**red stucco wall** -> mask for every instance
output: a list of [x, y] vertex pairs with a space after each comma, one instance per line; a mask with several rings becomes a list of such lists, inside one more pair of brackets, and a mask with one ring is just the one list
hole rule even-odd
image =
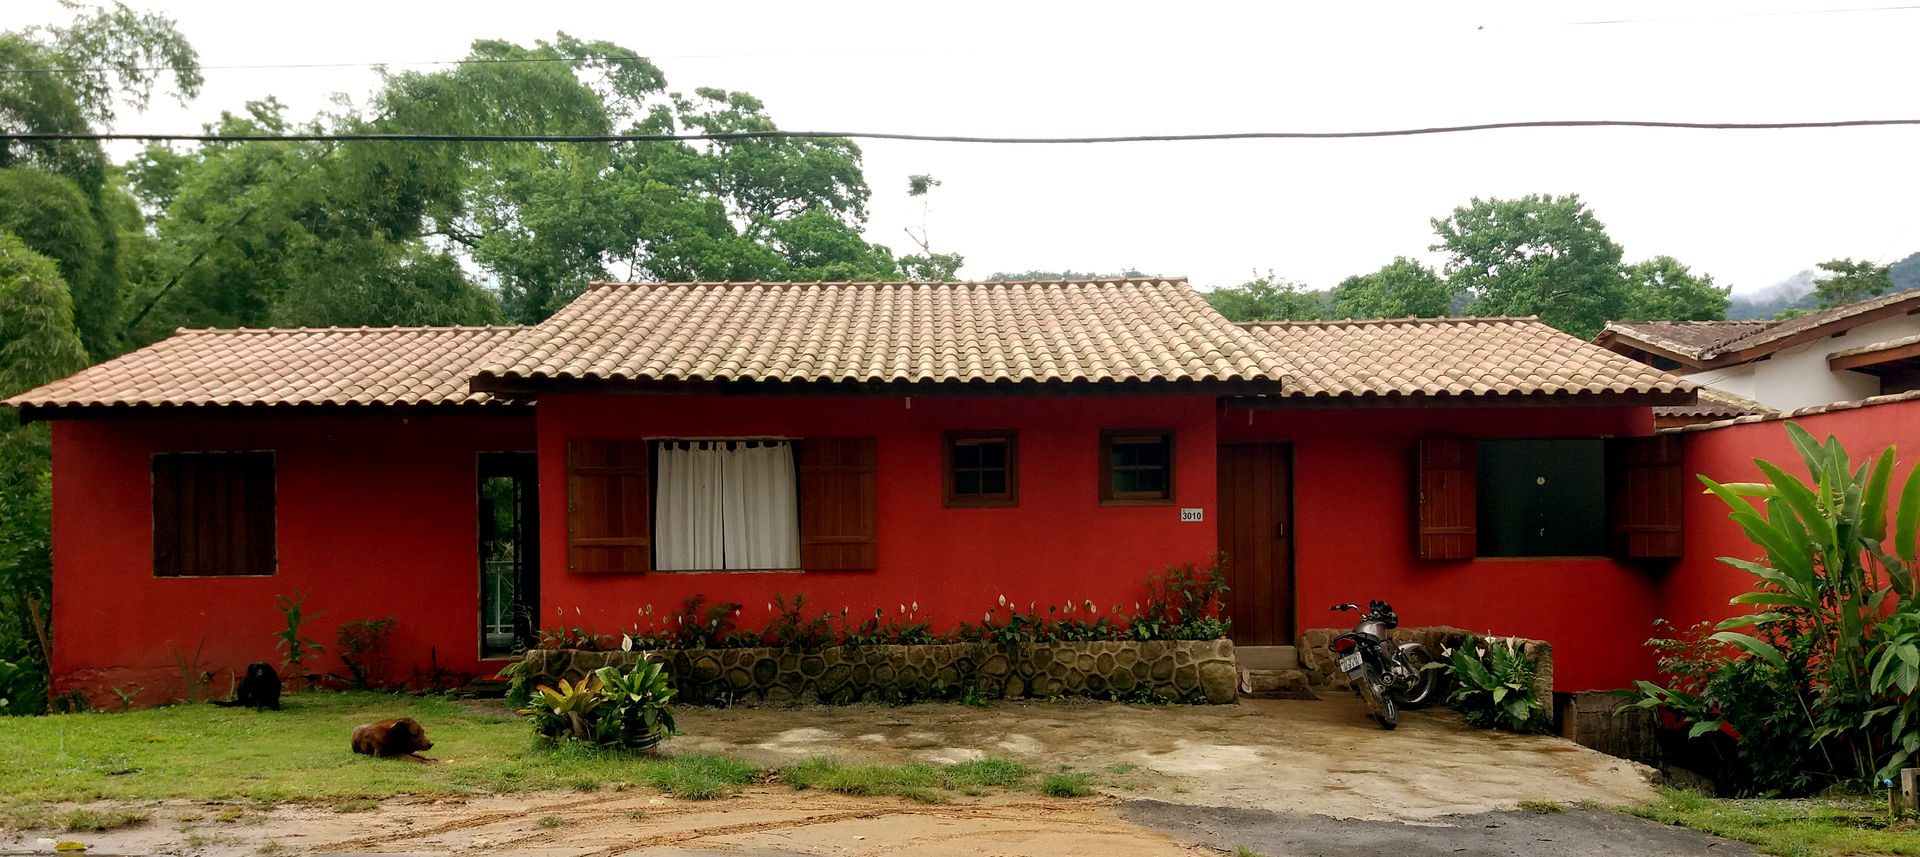
[[[1687, 557], [1667, 577], [1661, 595], [1664, 616], [1682, 628], [1751, 611], [1728, 605], [1729, 598], [1753, 589], [1753, 576], [1717, 560], [1718, 556], [1757, 560], [1765, 556], [1727, 516], [1727, 506], [1690, 480], [1686, 503]], [[1684, 434], [1685, 464], [1689, 475], [1703, 473], [1720, 482], [1763, 481], [1753, 458], [1767, 459], [1804, 480], [1807, 472], [1784, 427], [1784, 420], [1726, 426]], [[1907, 400], [1793, 419], [1823, 442], [1830, 435], [1838, 437], [1856, 465], [1895, 444], [1899, 448], [1893, 490], [1897, 491], [1911, 468], [1920, 462], [1920, 400]]]
[[1431, 409], [1226, 411], [1221, 416], [1220, 441], [1285, 440], [1294, 443], [1296, 603], [1298, 628], [1348, 625], [1326, 609], [1334, 603], [1389, 599], [1407, 625], [1447, 624], [1474, 631], [1545, 639], [1555, 645], [1555, 690], [1564, 691], [1623, 687], [1649, 673], [1653, 664], [1643, 645], [1655, 616], [1661, 570], [1602, 558], [1429, 561], [1414, 557], [1414, 469], [1416, 440], [1432, 434], [1492, 439], [1647, 435], [1653, 430], [1649, 409], [1567, 408]]
[[[531, 450], [534, 438], [532, 417], [360, 416], [350, 418], [229, 416], [209, 419], [67, 420], [54, 422], [53, 672], [57, 691], [87, 690], [99, 704], [111, 701], [107, 687], [140, 688], [139, 705], [171, 700], [182, 688], [173, 648], [190, 658], [198, 648], [202, 669], [215, 670], [214, 691], [223, 695], [229, 688], [227, 671], [257, 660], [280, 663], [273, 632], [285, 626], [274, 606], [276, 595], [305, 592], [308, 611], [326, 611], [304, 629], [328, 650], [317, 669], [344, 673], [334, 655], [339, 623], [395, 615], [399, 621], [390, 648], [399, 678], [426, 667], [436, 650], [441, 665], [464, 672], [494, 671], [478, 661], [478, 581], [476, 519], [476, 452]], [[152, 574], [150, 456], [157, 452], [259, 450], [276, 451], [278, 572], [272, 577], [159, 579]]]
[[[543, 626], [562, 624], [612, 634], [638, 623], [637, 609], [651, 604], [656, 619], [693, 594], [746, 605], [739, 623], [748, 629], [764, 626], [771, 595], [805, 592], [810, 603], [857, 616], [916, 602], [937, 630], [980, 618], [1002, 596], [1021, 607], [1093, 600], [1105, 611], [1140, 600], [1146, 575], [1176, 561], [1203, 561], [1216, 542], [1211, 514], [1201, 523], [1179, 523], [1179, 506], [1213, 507], [1215, 488], [1214, 403], [1210, 397], [1015, 397], [901, 398], [545, 395], [537, 408], [541, 465]], [[676, 573], [581, 575], [566, 571], [565, 446], [569, 439], [726, 436], [869, 437], [877, 439], [879, 568], [873, 571], [786, 573]], [[943, 508], [940, 470], [942, 431], [967, 428], [1019, 430], [1020, 505], [1012, 508]], [[1101, 507], [1097, 499], [1097, 433], [1104, 428], [1172, 428], [1175, 432], [1175, 506]]]

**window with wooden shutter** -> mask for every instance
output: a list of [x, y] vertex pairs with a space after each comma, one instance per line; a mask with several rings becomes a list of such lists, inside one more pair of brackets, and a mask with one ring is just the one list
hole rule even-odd
[[1476, 512], [1476, 441], [1464, 438], [1423, 438], [1418, 443], [1417, 468], [1417, 555], [1423, 559], [1465, 559], [1475, 557], [1477, 548]]
[[152, 457], [152, 491], [154, 574], [160, 577], [270, 575], [276, 573], [274, 453], [270, 452], [161, 453]]
[[1686, 477], [1683, 465], [1681, 437], [1674, 435], [1614, 439], [1608, 444], [1609, 518], [1609, 549], [1612, 556], [1634, 558], [1672, 558], [1682, 556], [1683, 543], [1682, 514]]
[[801, 565], [804, 571], [846, 570], [871, 570], [877, 568], [877, 442], [869, 438], [806, 438], [800, 442], [799, 492], [801, 547]]
[[628, 573], [650, 571], [648, 442], [637, 440], [575, 440], [568, 443], [567, 460], [568, 482], [569, 570], [579, 573]]

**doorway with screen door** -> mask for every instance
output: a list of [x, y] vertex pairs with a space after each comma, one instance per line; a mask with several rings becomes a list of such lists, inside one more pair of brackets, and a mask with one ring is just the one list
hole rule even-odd
[[504, 658], [538, 645], [537, 455], [530, 453], [480, 453], [479, 458], [478, 520], [480, 571], [480, 644], [482, 658]]

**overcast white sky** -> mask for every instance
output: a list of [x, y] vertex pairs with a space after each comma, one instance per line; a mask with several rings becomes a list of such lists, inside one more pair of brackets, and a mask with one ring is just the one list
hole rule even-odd
[[[1375, 129], [1536, 119], [1763, 121], [1918, 117], [1920, 9], [1872, 0], [1756, 0], [1749, 2], [1282, 4], [966, 2], [493, 2], [128, 0], [172, 15], [209, 65], [457, 60], [476, 37], [527, 42], [563, 30], [581, 38], [610, 40], [656, 59], [676, 91], [709, 85], [755, 93], [783, 128], [1022, 136]], [[1920, 249], [1920, 127], [1804, 131], [1522, 130], [1397, 139], [1011, 146], [865, 141], [865, 169], [874, 193], [867, 236], [902, 251], [923, 207], [905, 195], [906, 175], [925, 172], [942, 180], [925, 221], [936, 250], [964, 253], [963, 277], [1033, 269], [1187, 275], [1199, 286], [1238, 284], [1259, 268], [1323, 289], [1406, 254], [1437, 263], [1429, 221], [1474, 197], [1580, 193], [1633, 261], [1665, 253], [1748, 292], [1838, 255], [1892, 262]], [[193, 131], [222, 111], [272, 93], [305, 118], [339, 92], [362, 102], [378, 81], [371, 68], [209, 70], [202, 97], [184, 109], [167, 102], [121, 120], [117, 131]], [[68, 19], [56, 0], [0, 1], [0, 30]]]

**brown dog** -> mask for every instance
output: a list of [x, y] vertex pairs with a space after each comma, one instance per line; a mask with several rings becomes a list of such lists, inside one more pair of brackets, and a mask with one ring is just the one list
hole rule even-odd
[[354, 727], [351, 736], [352, 752], [380, 757], [406, 756], [420, 761], [432, 761], [418, 754], [434, 746], [432, 741], [427, 738], [423, 727], [414, 718], [397, 718]]

